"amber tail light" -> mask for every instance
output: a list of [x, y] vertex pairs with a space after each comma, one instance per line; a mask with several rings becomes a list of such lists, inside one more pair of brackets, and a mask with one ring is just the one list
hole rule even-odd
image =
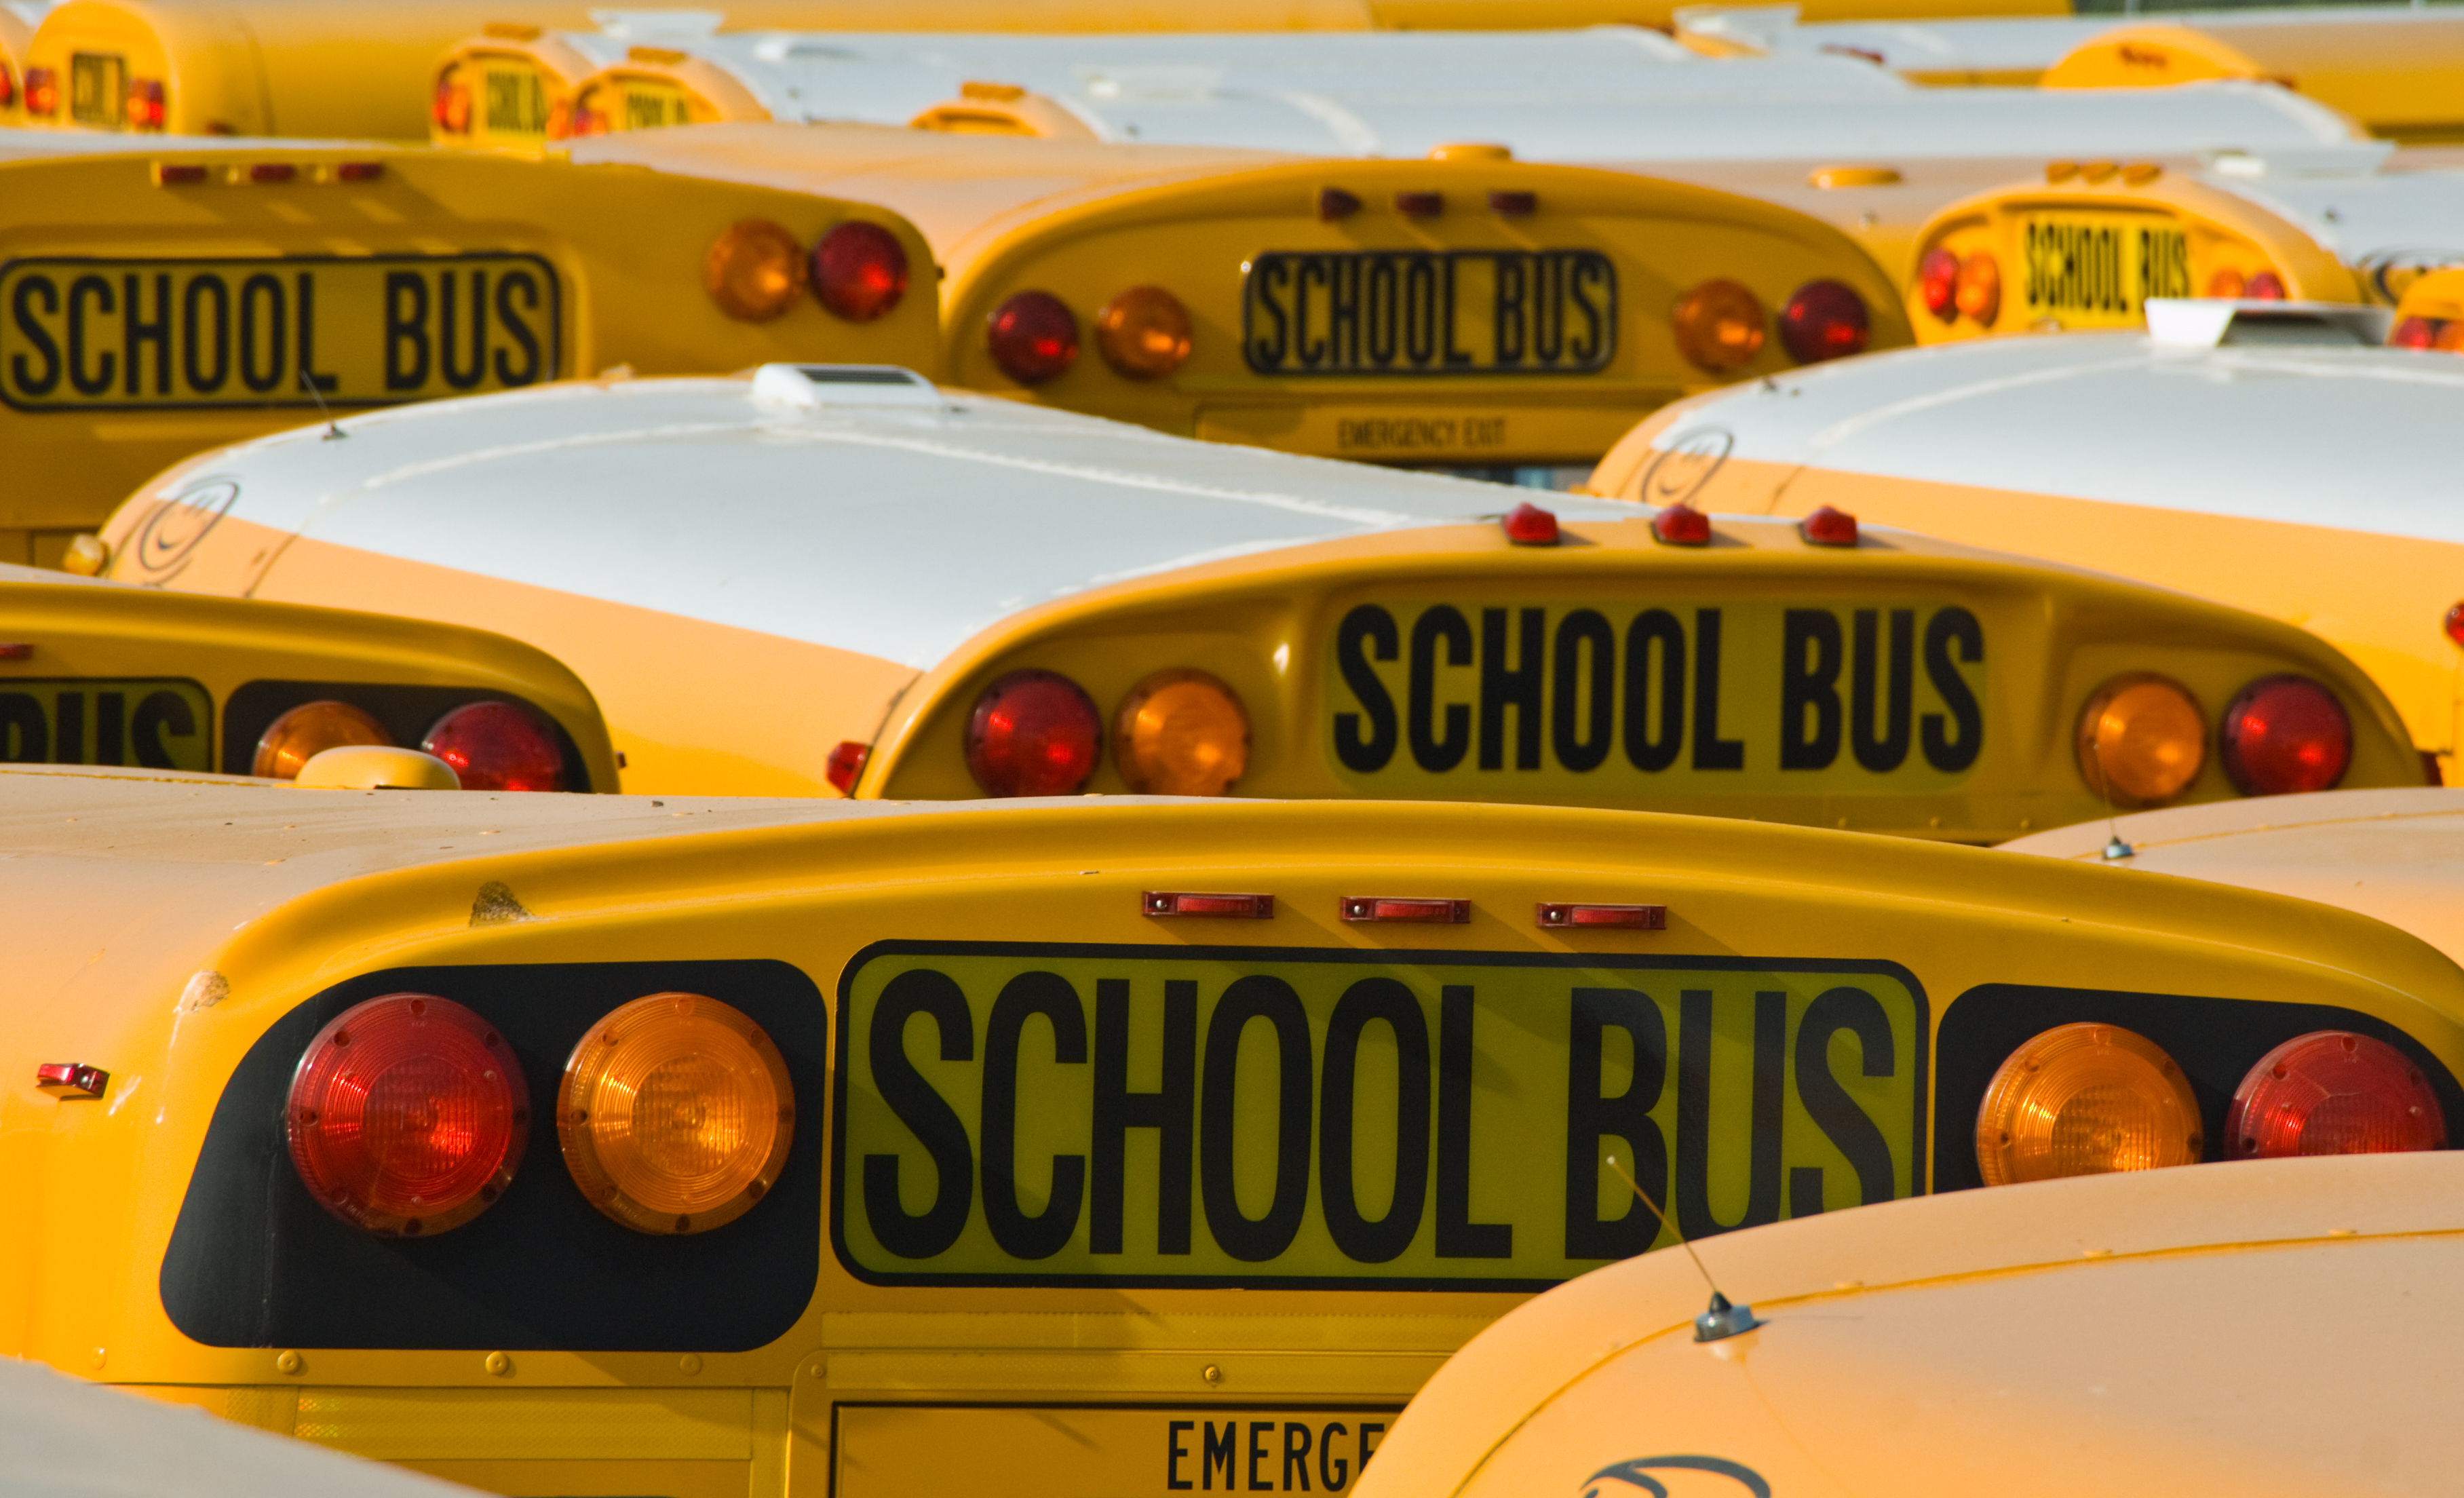
[[1976, 1157], [1986, 1185], [1995, 1185], [2194, 1163], [2203, 1157], [2202, 1124], [2196, 1102], [2178, 1065], [2162, 1048], [2132, 1031], [2111, 1024], [2084, 1023], [2062, 1025], [2035, 1036], [2006, 1059], [1991, 1079], [1976, 1121]]

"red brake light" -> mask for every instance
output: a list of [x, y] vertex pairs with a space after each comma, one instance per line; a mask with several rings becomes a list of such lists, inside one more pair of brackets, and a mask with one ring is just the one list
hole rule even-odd
[[1859, 541], [1859, 527], [1855, 516], [1824, 504], [1805, 517], [1798, 527], [1802, 540], [1809, 544], [1837, 547], [1856, 547]]
[[2276, 1047], [2255, 1066], [2234, 1093], [2226, 1123], [2231, 1158], [2413, 1152], [2442, 1148], [2446, 1141], [2442, 1109], [2420, 1069], [2391, 1045], [2350, 1032], [2321, 1031], [2298, 1037]]
[[451, 765], [465, 789], [511, 791], [559, 791], [564, 789], [564, 758], [554, 735], [523, 708], [500, 700], [467, 703], [447, 713], [429, 729], [418, 747]]
[[852, 795], [853, 788], [860, 779], [869, 754], [870, 744], [852, 740], [841, 742], [832, 748], [825, 760], [825, 779], [844, 794]]
[[879, 319], [896, 307], [908, 286], [909, 267], [905, 250], [891, 231], [876, 224], [849, 219], [825, 231], [811, 253], [809, 283], [826, 309], [848, 320], [862, 322]]
[[2226, 709], [2221, 725], [2221, 762], [2227, 776], [2243, 795], [2273, 795], [2331, 789], [2340, 782], [2349, 763], [2353, 733], [2345, 711], [2329, 690], [2307, 678], [2289, 674], [2265, 677], [2247, 685]]
[[2399, 320], [2390, 331], [2387, 342], [2387, 346], [2418, 349], [2434, 348], [2442, 325], [2440, 319], [2418, 317], [2408, 317]]
[[15, 103], [17, 99], [17, 88], [14, 74], [5, 60], [0, 60], [0, 108], [6, 108]]
[[976, 704], [965, 738], [965, 755], [971, 774], [987, 794], [998, 797], [1067, 795], [1077, 793], [1095, 770], [1101, 748], [1101, 718], [1091, 698], [1077, 684], [1057, 672], [1032, 669], [1009, 672], [989, 686]]
[[1039, 386], [1058, 378], [1071, 367], [1078, 353], [1079, 338], [1074, 316], [1061, 299], [1044, 292], [1028, 291], [1010, 296], [991, 316], [988, 325], [988, 343], [993, 360], [1002, 372], [1021, 385]]
[[44, 118], [55, 116], [58, 106], [58, 92], [55, 70], [48, 67], [28, 67], [24, 74], [24, 108], [29, 115]]
[[1959, 312], [1955, 299], [1961, 263], [1958, 255], [1947, 249], [1937, 247], [1927, 252], [1920, 262], [1919, 280], [1921, 299], [1928, 312], [1946, 323], [1955, 321]]
[[1707, 515], [1686, 504], [1679, 503], [1662, 508], [1651, 518], [1651, 529], [1655, 539], [1663, 544], [1696, 546], [1708, 544], [1711, 538], [1711, 527]]
[[487, 1208], [509, 1183], [525, 1149], [529, 1118], [526, 1082], [510, 1047], [481, 1017], [447, 999], [403, 992], [360, 1002], [327, 1024], [307, 1046], [295, 1074], [285, 1113], [290, 1154], [302, 1181], [320, 1205], [347, 1223], [381, 1234], [431, 1235], [461, 1224]]
[[2459, 647], [2464, 647], [2464, 602], [2458, 602], [2448, 609], [2443, 617], [2442, 628], [2447, 636]]
[[2281, 278], [2272, 271], [2265, 271], [2250, 277], [2241, 294], [2245, 299], [2282, 300], [2287, 298], [2287, 290]]
[[125, 87], [125, 118], [130, 129], [161, 131], [165, 125], [167, 114], [165, 85], [159, 80], [131, 79]]
[[1507, 540], [1519, 545], [1555, 545], [1560, 540], [1558, 522], [1554, 513], [1525, 501], [1519, 504], [1501, 520]]
[[1797, 363], [1810, 363], [1862, 352], [1869, 337], [1869, 315], [1860, 296], [1844, 284], [1830, 280], [1816, 280], [1800, 287], [1789, 299], [1780, 315], [1780, 332], [1783, 344]]
[[470, 133], [473, 124], [471, 90], [463, 80], [458, 67], [449, 67], [439, 74], [431, 101], [431, 121], [438, 128], [449, 134], [463, 135]]

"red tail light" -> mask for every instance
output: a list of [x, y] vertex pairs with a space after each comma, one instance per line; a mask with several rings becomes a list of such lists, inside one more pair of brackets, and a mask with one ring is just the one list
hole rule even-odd
[[286, 1119], [290, 1154], [302, 1181], [319, 1203], [342, 1221], [372, 1232], [417, 1237], [446, 1231], [483, 1212], [509, 1183], [525, 1149], [529, 1117], [526, 1083], [509, 1046], [480, 1016], [448, 999], [404, 992], [367, 1001], [346, 1011], [320, 1030], [302, 1055], [290, 1090]]
[[51, 118], [56, 115], [58, 107], [58, 91], [55, 70], [48, 67], [28, 67], [24, 75], [24, 108], [29, 115], [40, 118]]
[[2446, 611], [2442, 619], [2442, 629], [2453, 643], [2464, 648], [2464, 601], [2460, 601]]
[[439, 718], [428, 731], [418, 747], [451, 765], [465, 789], [510, 791], [560, 791], [565, 788], [563, 756], [554, 735], [525, 709], [503, 701], [480, 701], [455, 708]]
[[965, 755], [971, 774], [987, 794], [997, 797], [1067, 795], [1077, 793], [1095, 770], [1101, 748], [1101, 718], [1090, 696], [1072, 680], [1050, 671], [1026, 670], [1010, 672], [993, 683], [977, 702], [965, 738]]
[[1869, 320], [1866, 305], [1854, 290], [1837, 281], [1817, 280], [1800, 287], [1787, 301], [1780, 318], [1781, 340], [1791, 356], [1802, 364], [1857, 354], [1867, 346]]
[[817, 297], [828, 310], [848, 320], [862, 322], [879, 319], [896, 307], [908, 286], [909, 269], [906, 252], [891, 231], [869, 222], [851, 220], [838, 224], [824, 234], [810, 254], [810, 283]]
[[2241, 294], [2246, 299], [2281, 300], [2287, 298], [2287, 290], [2281, 278], [2274, 272], [2267, 270], [2250, 277]]
[[988, 342], [994, 362], [1005, 374], [1022, 385], [1038, 386], [1058, 378], [1071, 367], [1078, 353], [1079, 338], [1074, 317], [1065, 303], [1046, 293], [1030, 291], [1013, 295], [993, 313], [988, 325]]
[[13, 72], [4, 60], [0, 60], [0, 108], [10, 107], [17, 102], [17, 84]]
[[467, 135], [473, 126], [472, 92], [463, 80], [459, 67], [448, 67], [438, 77], [431, 101], [431, 121], [439, 129], [449, 134]]
[[131, 79], [125, 88], [125, 117], [128, 127], [135, 130], [160, 131], [165, 127], [167, 112], [165, 85], [158, 80]]
[[2276, 675], [2251, 682], [2228, 706], [2221, 723], [2221, 762], [2227, 776], [2243, 795], [2273, 795], [2331, 789], [2340, 782], [2349, 763], [2352, 737], [2348, 716], [2333, 694], [2319, 683], [2297, 675]]
[[1955, 298], [1961, 261], [1957, 254], [1946, 249], [1936, 248], [1926, 253], [1920, 264], [1919, 282], [1921, 300], [1928, 312], [1946, 323], [1955, 321], [1958, 314]]
[[2442, 325], [2440, 319], [2418, 317], [2408, 317], [2399, 320], [2390, 331], [2387, 342], [2387, 346], [2418, 349], [2434, 348]]
[[2391, 1045], [2350, 1032], [2323, 1031], [2299, 1037], [2274, 1048], [2246, 1075], [2233, 1098], [2226, 1126], [2231, 1158], [2413, 1152], [2442, 1148], [2446, 1141], [2442, 1109], [2421, 1070]]

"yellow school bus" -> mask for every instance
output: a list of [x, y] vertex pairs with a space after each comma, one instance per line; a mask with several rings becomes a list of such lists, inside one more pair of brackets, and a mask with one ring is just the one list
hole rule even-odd
[[607, 714], [634, 792], [852, 794], [894, 800], [1130, 793], [1567, 804], [1673, 810], [1982, 843], [2137, 805], [2303, 788], [2254, 779], [2211, 736], [2220, 710], [2252, 690], [2291, 693], [2309, 716], [2275, 716], [2274, 750], [2308, 766], [2308, 787], [2421, 783], [2399, 719], [2364, 674], [2312, 634], [2191, 599], [1893, 532], [1868, 534], [1838, 510], [1798, 525], [1571, 496], [1518, 507], [1516, 489], [1204, 443], [935, 387], [893, 370], [773, 365], [748, 379], [642, 381], [481, 398], [344, 423], [344, 443], [305, 430], [198, 457], [135, 495], [104, 532], [114, 577], [176, 589], [491, 620], [573, 665]]
[[2346, 114], [2378, 137], [2412, 143], [2464, 143], [2464, 104], [2457, 100], [2457, 83], [2464, 78], [2464, 18], [2438, 7], [2339, 7], [2240, 14], [2224, 12], [2176, 16], [2114, 27], [2079, 43], [2047, 68], [2039, 82], [2046, 89], [2145, 87], [2219, 78], [2277, 82]]
[[[905, 265], [931, 265], [921, 237], [893, 213], [843, 200], [622, 171], [379, 146], [94, 137], [55, 150], [30, 131], [0, 143], [0, 439], [11, 479], [0, 504], [0, 560], [54, 563], [71, 535], [93, 528], [137, 483], [188, 453], [319, 417], [450, 395], [526, 387], [624, 365], [650, 372], [726, 368], [825, 351], [933, 365], [937, 339], [930, 297], [899, 297]], [[812, 275], [811, 254], [854, 237], [865, 253]], [[864, 277], [862, 317], [847, 316], [839, 279], [846, 273]]]
[[617, 762], [597, 705], [574, 674], [539, 650], [469, 627], [314, 606], [173, 594], [11, 566], [0, 570], [0, 762], [73, 764], [292, 779], [324, 749], [353, 745], [414, 746], [448, 762], [467, 787], [493, 790], [614, 790]]
[[2409, 280], [2398, 298], [2387, 341], [2392, 346], [2454, 352], [2464, 348], [2464, 268], [2451, 268], [2423, 274]]
[[[1945, 537], [2121, 574], [2266, 613], [2332, 640], [2389, 693], [2419, 749], [2453, 764], [2464, 697], [2459, 695], [2459, 545], [2440, 434], [2464, 416], [2464, 370], [2446, 358], [2380, 347], [2388, 314], [2369, 307], [2157, 300], [2151, 331], [1982, 340], [1858, 361], [1738, 395], [1723, 392], [1661, 412], [1639, 428], [1594, 474], [1593, 489], [1642, 501], [1794, 517], [1827, 505]], [[2348, 454], [2372, 453], [2361, 478]]]
[[[1448, 1362], [1390, 1432], [1355, 1498], [1491, 1498], [1558, 1492], [1728, 1498], [1975, 1491], [2038, 1498], [2087, 1490], [2127, 1498], [2212, 1490], [2278, 1498], [2349, 1486], [2358, 1465], [2391, 1489], [2438, 1490], [2453, 1465], [2446, 1384], [2419, 1330], [2464, 1311], [2456, 1277], [2464, 1267], [2464, 1158], [2441, 1152], [2257, 1160], [2217, 1172], [2107, 1175], [1908, 1202], [1737, 1234], [1703, 1250], [1701, 1267], [1668, 1251], [1595, 1271], [1511, 1312]], [[2356, 1321], [2336, 1309], [2356, 1289], [2403, 1313]], [[1705, 1314], [1706, 1276], [1740, 1304]], [[2288, 1366], [2334, 1376], [2286, 1377]]]
[[571, 159], [877, 200], [923, 229], [942, 272], [943, 369], [952, 384], [1190, 435], [1326, 456], [1485, 468], [1575, 464], [1596, 456], [1638, 415], [1685, 391], [1908, 340], [1896, 297], [1870, 259], [1836, 231], [1792, 212], [1718, 192], [1613, 173], [1520, 162], [1497, 146], [1444, 146], [1422, 161], [1332, 160], [1234, 150], [1111, 145], [858, 126], [733, 125], [626, 131], [572, 143]]
[[2041, 181], [2021, 179], [1944, 208], [1918, 234], [1904, 281], [1905, 301], [1918, 342], [1938, 342], [2012, 332], [2139, 326], [2151, 297], [2234, 297], [2394, 304], [2415, 276], [2464, 260], [2464, 172], [2443, 165], [2399, 170], [2383, 144], [2344, 150], [2224, 155], [2204, 168], [2184, 170], [2150, 162], [2061, 162], [2045, 166]]
[[[2139, 1041], [2070, 1046], [2025, 1093], [2077, 1124], [2043, 1174], [2180, 1163], [2178, 1190], [2221, 1189], [2241, 1170], [2211, 1113], [2215, 1096], [2284, 1044], [2330, 1027], [2398, 1055], [2442, 1119], [2464, 1108], [2464, 974], [2437, 951], [2364, 916], [2260, 893], [1983, 850], [1703, 819], [1527, 807], [1061, 799], [965, 805], [359, 792], [0, 774], [0, 930], [15, 958], [0, 1027], [18, 1084], [0, 1095], [0, 1179], [37, 1207], [0, 1245], [0, 1352], [505, 1494], [816, 1495], [1350, 1490], [1442, 1358], [1531, 1293], [1667, 1241], [1628, 1177], [1717, 1265], [1726, 1233], [1974, 1184], [1977, 1101], [2035, 1036], [2068, 1026]], [[142, 896], [179, 913], [131, 933], [126, 912]]]
[[24, 121], [25, 68], [34, 22], [40, 19], [43, 5], [17, 0], [13, 3], [0, 5], [0, 128], [17, 128]]

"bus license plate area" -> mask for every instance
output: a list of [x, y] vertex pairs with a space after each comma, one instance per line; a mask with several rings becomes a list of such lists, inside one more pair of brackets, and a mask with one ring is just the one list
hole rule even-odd
[[1605, 1158], [1615, 1155], [1690, 1237], [1911, 1194], [1917, 1188], [1928, 1020], [1917, 979], [1894, 963], [1871, 960], [892, 941], [860, 953], [841, 981], [830, 1217], [834, 1248], [847, 1270], [871, 1285], [1537, 1289], [1649, 1247], [1665, 1235]]
[[1267, 252], [1254, 255], [1243, 282], [1243, 352], [1248, 368], [1259, 375], [1417, 376], [1595, 373], [1608, 366], [1617, 350], [1617, 290], [1615, 265], [1603, 253], [1580, 248], [1531, 251], [1447, 251]]
[[25, 258], [0, 265], [0, 403], [23, 411], [262, 408], [377, 406], [523, 387], [562, 374], [561, 283], [552, 264], [536, 254], [487, 252], [443, 255], [288, 256], [241, 259]]
[[2065, 213], [2024, 216], [2020, 221], [2021, 298], [2029, 323], [2048, 319], [2066, 328], [2123, 328], [2142, 325], [2148, 297], [2185, 297], [2193, 295], [2186, 235], [2173, 222], [2144, 214]]

